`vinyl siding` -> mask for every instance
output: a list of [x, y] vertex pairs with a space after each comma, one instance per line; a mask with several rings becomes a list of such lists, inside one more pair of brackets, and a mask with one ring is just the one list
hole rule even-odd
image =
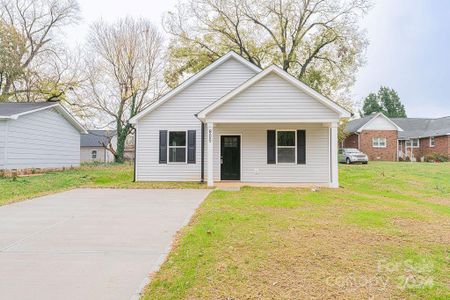
[[40, 168], [55, 168], [75, 166], [79, 166], [80, 162], [80, 134], [69, 122], [54, 109], [49, 109], [22, 116], [15, 120], [8, 120], [8, 136], [6, 166], [9, 169]]
[[364, 126], [363, 130], [397, 130], [397, 127], [395, 126], [384, 118], [385, 117], [379, 116], [378, 117], [374, 119]]
[[315, 99], [275, 74], [271, 73], [243, 91], [207, 115], [207, 120], [278, 120], [281, 122], [287, 119], [294, 120], [339, 119], [338, 114], [327, 107]]
[[[330, 179], [329, 167], [330, 163], [329, 143], [329, 128], [324, 127], [320, 124], [217, 124], [214, 130], [214, 180], [220, 180], [220, 135], [241, 135], [241, 182], [275, 182], [298, 183], [328, 183]], [[290, 164], [267, 164], [267, 129], [302, 129], [306, 130], [306, 165]]]
[[5, 153], [6, 147], [5, 149], [6, 141], [6, 136], [7, 120], [0, 120], [0, 169], [4, 168], [5, 160]]
[[[103, 147], [81, 147], [80, 150], [80, 161], [83, 162], [112, 162], [114, 161], [114, 157], [112, 153]], [[92, 158], [92, 153], [93, 149], [97, 151], [97, 158], [95, 159]]]
[[[137, 134], [136, 157], [137, 165], [136, 173], [138, 181], [200, 181], [201, 163], [201, 122], [194, 116], [201, 110], [253, 76], [255, 72], [235, 59], [231, 58], [198, 80], [155, 110], [140, 119], [137, 124], [138, 130]], [[196, 164], [159, 164], [158, 160], [159, 154], [159, 130], [196, 130]], [[207, 152], [205, 148], [205, 157]]]

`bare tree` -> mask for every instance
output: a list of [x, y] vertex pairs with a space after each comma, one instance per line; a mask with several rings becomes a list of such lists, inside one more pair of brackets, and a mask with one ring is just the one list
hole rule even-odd
[[159, 89], [158, 84], [160, 78], [161, 68], [162, 39], [160, 33], [149, 21], [142, 19], [125, 18], [111, 24], [100, 21], [91, 25], [89, 38], [86, 49], [86, 71], [88, 75], [88, 83], [86, 97], [81, 102], [88, 114], [94, 112], [103, 119], [103, 124], [108, 126], [104, 120], [113, 120], [117, 133], [117, 148], [114, 154], [116, 162], [122, 162], [126, 138], [134, 129], [129, 120], [143, 109], [158, 96]]
[[20, 58], [20, 67], [23, 71], [22, 76], [13, 78], [7, 78], [1, 93], [4, 99], [14, 96], [16, 100], [33, 101], [37, 98], [48, 100], [61, 97], [71, 86], [71, 81], [64, 77], [72, 78], [68, 71], [68, 63], [71, 59], [58, 37], [62, 27], [78, 21], [79, 15], [79, 7], [76, 0], [0, 0], [0, 20], [6, 24], [15, 28], [23, 37], [25, 41], [25, 49]]
[[171, 86], [176, 85], [183, 72], [196, 72], [226, 52], [233, 50], [261, 68], [273, 63], [327, 95], [331, 95], [352, 85], [354, 81], [354, 74], [363, 61], [363, 55], [367, 43], [365, 35], [359, 28], [360, 17], [365, 14], [369, 7], [369, 0], [187, 0], [180, 3], [175, 10], [166, 14], [163, 24], [165, 28], [173, 37], [170, 47], [170, 67], [166, 72], [166, 79]]

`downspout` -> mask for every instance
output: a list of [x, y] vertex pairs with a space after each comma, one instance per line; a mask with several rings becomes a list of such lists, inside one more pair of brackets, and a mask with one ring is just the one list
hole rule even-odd
[[137, 133], [138, 125], [137, 122], [134, 130], [135, 132], [134, 143], [135, 141], [134, 147], [135, 145], [134, 154], [134, 168], [133, 172], [134, 172], [133, 178], [133, 182], [136, 182], [137, 180], [136, 164], [137, 160]]

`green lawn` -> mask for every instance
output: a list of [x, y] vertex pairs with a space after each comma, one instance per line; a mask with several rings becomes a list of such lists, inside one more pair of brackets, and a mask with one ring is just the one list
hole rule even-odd
[[340, 169], [341, 190], [324, 189], [314, 192], [309, 189], [244, 188], [239, 192], [214, 191], [200, 207], [190, 224], [179, 233], [173, 250], [146, 290], [143, 299], [235, 299], [376, 298], [450, 299], [450, 164], [400, 163], [374, 163], [367, 165], [342, 165]]
[[[340, 165], [340, 190], [322, 189], [318, 190], [286, 188], [244, 188], [238, 192], [214, 191], [200, 207], [189, 225], [178, 234], [174, 248], [159, 272], [155, 274], [144, 295], [144, 299], [292, 299], [315, 298], [410, 298], [449, 299], [450, 292], [450, 164], [406, 163], [373, 163], [366, 165]], [[114, 165], [98, 166], [86, 165], [78, 169], [19, 178], [15, 181], [9, 178], [0, 179], [0, 205], [58, 191], [79, 187], [151, 188], [201, 188], [206, 186], [196, 183], [132, 183], [132, 165]]]
[[15, 180], [8, 178], [0, 178], [0, 205], [2, 205], [21, 200], [78, 187], [95, 187], [128, 188], [203, 188], [206, 186], [195, 182], [172, 183], [162, 182], [132, 182], [133, 176], [133, 166], [130, 164], [109, 164], [105, 165], [84, 165], [78, 169], [68, 170], [60, 172], [53, 172], [31, 176], [19, 177]]

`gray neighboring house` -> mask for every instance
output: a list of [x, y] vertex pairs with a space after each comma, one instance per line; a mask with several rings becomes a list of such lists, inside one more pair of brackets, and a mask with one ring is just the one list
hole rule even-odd
[[116, 147], [116, 130], [88, 130], [88, 135], [81, 135], [80, 146], [80, 158], [81, 162], [114, 162], [114, 156], [112, 152], [107, 147], [112, 146], [114, 150]]
[[62, 105], [57, 102], [19, 103], [0, 103], [0, 170], [16, 170], [25, 172], [31, 169], [54, 169], [66, 167], [78, 167], [80, 164], [80, 134], [86, 134], [86, 131], [83, 127]]

